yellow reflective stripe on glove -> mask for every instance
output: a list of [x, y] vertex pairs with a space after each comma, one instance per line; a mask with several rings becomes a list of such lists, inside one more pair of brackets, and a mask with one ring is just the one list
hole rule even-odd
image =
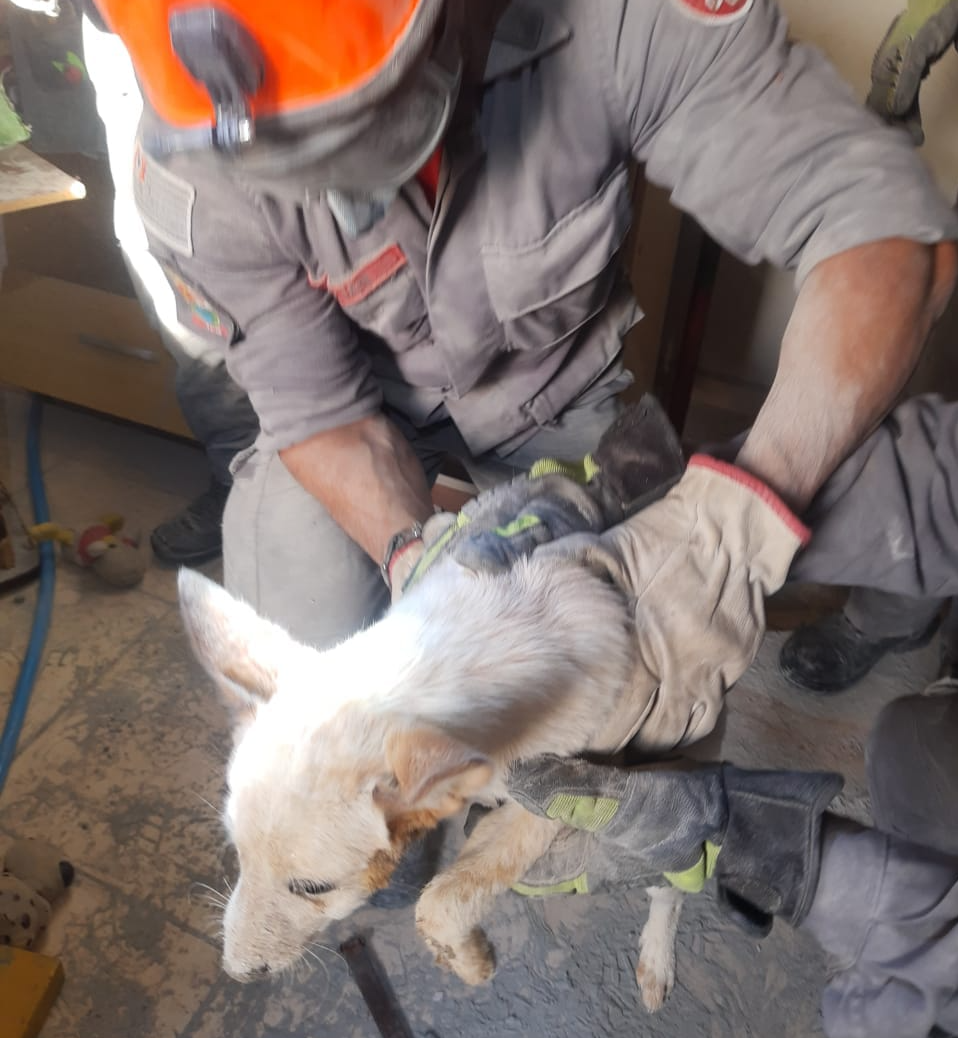
[[588, 454], [579, 462], [564, 461], [556, 459], [541, 459], [534, 464], [529, 472], [529, 477], [534, 479], [553, 474], [562, 475], [582, 485], [588, 484], [601, 470], [592, 455]]
[[460, 511], [446, 528], [443, 533], [430, 543], [427, 539], [429, 524], [433, 520], [428, 520], [424, 530], [424, 550], [417, 561], [416, 565], [403, 584], [402, 589], [404, 593], [418, 582], [448, 545], [455, 535], [470, 522], [470, 518]]
[[701, 858], [694, 866], [680, 872], [666, 872], [662, 875], [672, 886], [686, 893], [700, 893], [704, 888], [706, 881], [712, 877], [722, 847], [715, 844], [710, 841], [706, 841]]
[[547, 897], [572, 894], [589, 894], [589, 882], [587, 873], [583, 873], [571, 879], [554, 884], [538, 886], [518, 882], [512, 885], [513, 892], [525, 897]]
[[578, 796], [570, 794], [557, 794], [546, 809], [546, 816], [553, 820], [559, 821], [574, 828], [591, 832], [598, 832], [606, 828], [614, 817], [619, 807], [619, 802], [613, 798], [601, 797]]

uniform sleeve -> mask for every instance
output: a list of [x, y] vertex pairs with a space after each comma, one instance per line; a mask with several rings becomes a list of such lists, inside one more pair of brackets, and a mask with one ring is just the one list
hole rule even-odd
[[[176, 293], [179, 321], [220, 344], [230, 374], [247, 393], [261, 423], [260, 445], [277, 451], [301, 442], [316, 433], [364, 418], [380, 410], [382, 395], [366, 354], [360, 349], [356, 330], [327, 291], [312, 284], [297, 253], [296, 228], [279, 226], [279, 218], [240, 186], [220, 178], [206, 182], [201, 174], [181, 178], [194, 192], [188, 232], [174, 249], [154, 233], [149, 235], [152, 253], [159, 259]], [[169, 224], [168, 208], [162, 218]]]
[[866, 441], [833, 473], [802, 518], [814, 530], [810, 545], [797, 556], [789, 575], [789, 581], [866, 587], [919, 598], [948, 598], [958, 595], [958, 405], [933, 394], [910, 399], [895, 409]]
[[800, 282], [819, 261], [855, 246], [891, 237], [902, 237], [927, 243], [958, 237], [958, 223], [904, 132], [887, 127], [859, 103], [831, 65], [813, 48], [788, 42], [785, 18], [771, 0], [755, 0], [743, 16], [705, 20], [690, 9], [695, 0], [620, 0], [607, 6], [616, 16], [597, 19], [608, 97], [636, 158], [645, 165], [648, 180], [671, 189], [673, 203], [691, 214], [722, 246], [749, 263], [765, 260], [796, 271]]

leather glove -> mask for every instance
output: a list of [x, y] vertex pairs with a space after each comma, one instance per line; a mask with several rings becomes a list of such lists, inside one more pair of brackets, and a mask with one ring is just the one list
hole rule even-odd
[[910, 133], [916, 145], [921, 145], [924, 140], [919, 103], [920, 86], [932, 66], [955, 41], [958, 34], [958, 0], [911, 0], [906, 10], [896, 17], [885, 36], [873, 60], [871, 74], [872, 85], [867, 100], [868, 106], [889, 122], [903, 123]]
[[[608, 881], [617, 886], [624, 878], [658, 873], [683, 892], [699, 892], [714, 875], [722, 903], [750, 930], [766, 933], [775, 914], [796, 926], [807, 915], [816, 891], [820, 862], [822, 815], [842, 786], [841, 776], [828, 773], [746, 771], [727, 764], [698, 765], [682, 761], [626, 770], [548, 755], [514, 764], [507, 781], [510, 796], [525, 809], [581, 831], [581, 841], [573, 856], [568, 839], [558, 844], [555, 866], [567, 870], [570, 861], [582, 862], [586, 871], [571, 888], [581, 893]], [[550, 873], [551, 848], [535, 868], [539, 881]]]
[[794, 555], [808, 542], [810, 533], [771, 490], [739, 468], [703, 455], [695, 455], [681, 480], [664, 498], [599, 536], [573, 535], [539, 551], [593, 567], [609, 576], [630, 598], [637, 649], [635, 688], [656, 689], [636, 737], [639, 748], [666, 751], [704, 737], [713, 727], [722, 707], [723, 696], [753, 661], [765, 630], [764, 598], [782, 587]]
[[440, 513], [428, 520], [423, 529], [423, 553], [404, 584], [407, 591], [441, 558], [450, 558], [460, 565], [477, 573], [496, 573], [510, 569], [517, 560], [530, 554], [539, 546], [574, 531], [600, 531], [603, 527], [601, 510], [585, 488], [562, 474], [553, 473], [543, 476], [521, 476], [484, 492], [467, 503], [458, 514]]
[[[401, 575], [394, 580], [393, 603], [413, 586], [442, 558], [449, 558], [475, 573], [498, 573], [510, 569], [518, 559], [528, 556], [538, 548], [573, 533], [600, 532], [609, 525], [604, 500], [610, 498], [607, 481], [602, 481], [590, 456], [578, 464], [546, 460], [535, 464], [529, 473], [485, 491], [465, 504], [458, 514], [443, 512], [434, 515], [423, 525], [422, 546], [417, 553], [409, 549], [395, 568]], [[615, 514], [621, 518], [623, 505], [615, 503]], [[399, 570], [408, 557], [411, 565]]]
[[658, 401], [646, 394], [637, 402], [629, 405], [604, 433], [595, 451], [576, 463], [546, 459], [537, 462], [528, 473], [484, 492], [466, 504], [458, 515], [443, 512], [429, 519], [422, 530], [423, 549], [400, 579], [393, 582], [393, 601], [419, 581], [440, 558], [450, 558], [474, 572], [496, 573], [509, 569], [517, 559], [529, 555], [540, 546], [577, 531], [601, 532], [664, 494], [683, 472], [683, 460], [679, 440]]

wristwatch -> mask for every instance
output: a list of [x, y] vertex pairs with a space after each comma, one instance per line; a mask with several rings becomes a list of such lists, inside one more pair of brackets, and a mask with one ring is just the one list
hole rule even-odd
[[395, 556], [400, 553], [402, 549], [417, 540], [421, 540], [423, 529], [421, 523], [415, 521], [413, 525], [394, 534], [387, 545], [381, 565], [381, 573], [387, 588], [392, 588], [390, 574], [390, 569]]

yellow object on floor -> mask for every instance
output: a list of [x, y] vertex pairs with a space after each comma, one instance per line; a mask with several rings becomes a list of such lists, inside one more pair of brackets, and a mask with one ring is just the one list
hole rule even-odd
[[58, 959], [10, 947], [0, 947], [0, 1015], [0, 1038], [36, 1038], [62, 986], [64, 977], [62, 966]]

